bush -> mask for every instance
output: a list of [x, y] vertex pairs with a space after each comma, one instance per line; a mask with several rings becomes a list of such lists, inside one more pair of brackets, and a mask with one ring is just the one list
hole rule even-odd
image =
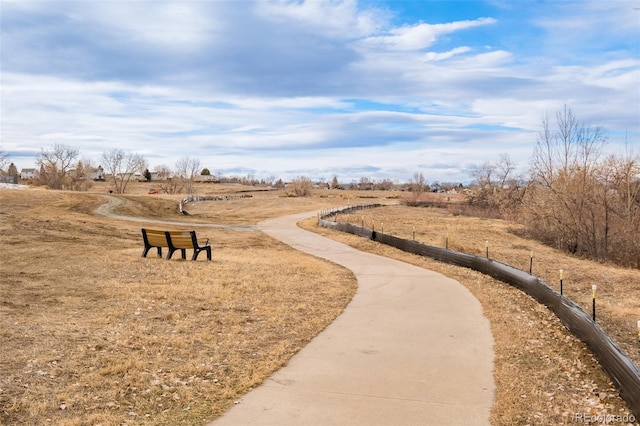
[[306, 197], [312, 195], [312, 191], [313, 185], [311, 180], [306, 177], [302, 176], [293, 180], [288, 186], [287, 196], [296, 197]]

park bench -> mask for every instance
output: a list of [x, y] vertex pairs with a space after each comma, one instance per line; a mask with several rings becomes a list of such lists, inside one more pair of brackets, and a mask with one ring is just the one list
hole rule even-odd
[[165, 231], [148, 229], [142, 228], [143, 241], [145, 246], [141, 257], [145, 257], [152, 248], [156, 248], [159, 257], [162, 257], [162, 248], [168, 248], [167, 259], [170, 259], [175, 251], [181, 250], [182, 259], [186, 259], [186, 250], [191, 249], [195, 250], [191, 260], [195, 261], [201, 251], [205, 251], [207, 255], [207, 259], [211, 261], [211, 247], [208, 239], [200, 246], [195, 231]]

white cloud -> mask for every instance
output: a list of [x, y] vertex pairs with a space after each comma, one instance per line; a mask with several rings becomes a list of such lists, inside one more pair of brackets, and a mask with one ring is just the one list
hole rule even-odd
[[640, 81], [640, 60], [628, 59], [608, 62], [590, 69], [583, 70], [585, 75], [585, 81], [591, 84], [598, 86], [606, 87], [618, 90], [625, 90], [625, 88], [631, 87], [634, 82]]
[[494, 24], [497, 20], [490, 18], [482, 18], [472, 21], [462, 21], [444, 24], [432, 24], [422, 23], [395, 28], [391, 29], [387, 35], [371, 36], [364, 40], [364, 45], [374, 48], [378, 47], [384, 49], [405, 51], [410, 50], [421, 50], [431, 46], [440, 36], [457, 31], [484, 25]]
[[283, 0], [272, 2], [257, 2], [257, 13], [271, 20], [275, 21], [280, 25], [286, 25], [300, 27], [334, 38], [355, 39], [375, 32], [384, 23], [381, 14], [373, 9], [362, 9], [356, 0], [318, 0], [296, 1]]
[[163, 1], [155, 3], [153, 7], [149, 7], [149, 3], [121, 1], [117, 2], [93, 2], [82, 4], [81, 8], [68, 12], [71, 18], [80, 21], [85, 21], [88, 25], [101, 27], [110, 33], [110, 37], [116, 37], [134, 44], [140, 43], [149, 45], [154, 48], [161, 48], [174, 50], [183, 49], [190, 51], [198, 50], [212, 35], [215, 29], [219, 28], [222, 24], [201, 2]]
[[460, 54], [466, 53], [472, 50], [466, 46], [462, 46], [450, 50], [446, 52], [437, 53], [435, 52], [428, 52], [424, 54], [424, 60], [429, 62], [434, 61], [440, 61], [451, 58]]

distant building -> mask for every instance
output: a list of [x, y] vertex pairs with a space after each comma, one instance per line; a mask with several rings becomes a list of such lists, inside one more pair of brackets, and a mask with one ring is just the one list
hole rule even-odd
[[[220, 183], [220, 179], [218, 176], [212, 175], [197, 175], [194, 177], [194, 181], [198, 182], [215, 183]], [[153, 181], [153, 176], [152, 179]]]
[[150, 180], [153, 181], [159, 181], [166, 180], [166, 173], [165, 173], [161, 171], [151, 171], [150, 174]]
[[103, 181], [104, 179], [104, 172], [100, 170], [96, 170], [91, 173], [91, 179], [95, 181]]
[[37, 178], [39, 176], [39, 172], [37, 169], [29, 168], [23, 168], [20, 173], [20, 178], [25, 180], [29, 180]]

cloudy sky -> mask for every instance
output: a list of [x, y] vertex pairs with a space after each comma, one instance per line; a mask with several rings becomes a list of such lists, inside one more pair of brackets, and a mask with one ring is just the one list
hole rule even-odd
[[82, 157], [98, 164], [101, 153], [116, 148], [143, 154], [152, 169], [163, 164], [174, 169], [177, 159], [192, 157], [216, 174], [288, 179], [303, 176], [348, 182], [362, 178], [408, 181], [418, 171], [429, 181], [466, 181], [472, 166], [497, 159], [504, 153], [526, 170], [544, 112], [553, 113], [567, 103], [581, 121], [604, 128], [609, 138], [609, 152], [623, 151], [625, 142], [640, 149], [640, 0], [574, 1], [407, 1], [397, 0], [247, 1], [47, 1], [0, 0], [1, 38], [1, 148], [19, 168], [35, 167], [35, 158], [42, 150], [62, 143], [79, 149]]

